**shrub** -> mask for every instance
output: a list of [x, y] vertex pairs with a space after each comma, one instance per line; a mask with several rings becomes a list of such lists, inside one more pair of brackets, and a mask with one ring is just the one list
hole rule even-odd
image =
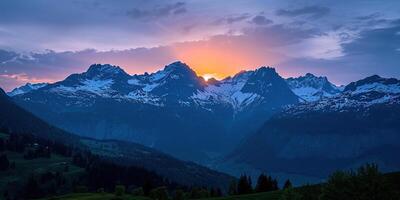
[[183, 190], [179, 189], [178, 189], [175, 191], [174, 198], [172, 199], [177, 200], [184, 200], [185, 198], [185, 194]]
[[150, 197], [155, 200], [168, 200], [168, 195], [167, 188], [165, 187], [159, 187], [157, 188], [156, 188], [150, 191]]
[[88, 188], [86, 186], [82, 185], [79, 185], [75, 187], [75, 193], [84, 193], [88, 192]]
[[101, 194], [105, 193], [105, 192], [104, 188], [98, 188], [97, 191], [97, 193], [103, 193]]
[[115, 194], [116, 196], [120, 196], [124, 195], [125, 191], [125, 186], [123, 185], [116, 185], [115, 188]]
[[295, 189], [291, 188], [286, 188], [288, 189], [284, 189], [283, 193], [280, 198], [280, 200], [301, 200], [302, 198], [301, 196]]
[[135, 196], [144, 196], [144, 191], [142, 187], [138, 187], [140, 188], [136, 188], [131, 191], [131, 194]]

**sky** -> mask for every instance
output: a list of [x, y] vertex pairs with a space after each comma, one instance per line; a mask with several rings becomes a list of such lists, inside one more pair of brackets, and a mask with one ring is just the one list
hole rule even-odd
[[243, 70], [251, 70], [263, 66], [274, 66], [282, 77], [299, 76], [309, 72], [321, 76], [327, 76], [330, 81], [338, 85], [346, 84], [376, 74], [385, 77], [400, 78], [400, 0], [314, 0], [232, 0], [228, 1], [216, 0], [188, 0], [184, 1], [148, 0], [28, 0], [0, 0], [0, 87], [8, 91], [27, 82], [34, 83], [60, 81], [70, 74], [84, 72], [92, 63], [107, 63], [120, 66], [129, 74], [137, 74], [156, 71], [168, 64], [178, 60], [185, 62], [200, 75], [221, 79]]

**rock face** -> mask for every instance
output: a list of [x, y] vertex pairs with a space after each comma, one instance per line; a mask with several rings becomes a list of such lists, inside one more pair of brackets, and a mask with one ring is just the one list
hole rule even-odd
[[100, 139], [117, 139], [127, 141], [133, 141], [171, 153], [181, 158], [199, 161], [217, 154], [223, 153], [234, 146], [245, 134], [254, 130], [273, 114], [278, 111], [284, 106], [297, 103], [299, 99], [289, 88], [286, 82], [277, 74], [273, 68], [262, 67], [254, 71], [246, 71], [220, 81], [212, 81], [207, 82], [196, 74], [190, 67], [181, 62], [175, 62], [154, 73], [137, 75], [129, 75], [117, 66], [94, 64], [84, 73], [71, 75], [62, 81], [47, 85], [41, 88], [13, 96], [15, 102], [34, 113], [43, 119], [64, 129], [80, 135]]
[[341, 94], [311, 102], [301, 103], [287, 108], [267, 121], [258, 132], [248, 137], [243, 144], [227, 157], [227, 161], [235, 163], [247, 164], [253, 168], [270, 171], [297, 174], [316, 177], [323, 177], [335, 170], [355, 167], [366, 162], [375, 162], [386, 171], [400, 169], [400, 160], [396, 152], [400, 151], [400, 82], [396, 79], [386, 79], [375, 75], [347, 85]]

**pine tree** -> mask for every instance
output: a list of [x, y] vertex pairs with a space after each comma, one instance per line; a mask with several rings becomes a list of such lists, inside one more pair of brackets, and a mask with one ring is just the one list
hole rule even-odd
[[230, 195], [236, 195], [237, 193], [237, 184], [235, 180], [232, 180], [229, 186], [228, 193]]
[[274, 191], [279, 190], [278, 183], [276, 179], [273, 179], [272, 182], [272, 191]]
[[0, 152], [1, 152], [5, 151], [6, 147], [6, 145], [5, 141], [1, 138], [0, 139]]
[[183, 190], [182, 189], [179, 189], [175, 190], [175, 193], [173, 197], [173, 200], [184, 200], [185, 198], [185, 194]]
[[249, 176], [243, 175], [239, 178], [239, 180], [237, 188], [237, 192], [239, 195], [242, 194], [248, 194], [252, 192], [251, 179]]
[[31, 175], [28, 180], [24, 187], [24, 197], [29, 198], [37, 198], [42, 196], [41, 190], [37, 181], [33, 175]]
[[265, 192], [269, 190], [269, 185], [267, 176], [263, 174], [260, 174], [260, 177], [259, 175], [256, 187], [256, 192]]
[[4, 155], [0, 155], [0, 171], [7, 170], [9, 168], [9, 164], [10, 164], [6, 154], [2, 154]]
[[274, 179], [270, 176], [266, 176], [265, 174], [260, 174], [260, 175], [257, 182], [256, 189], [257, 192], [263, 192], [274, 191], [279, 189], [278, 187], [278, 183], [276, 179]]
[[284, 184], [283, 189], [285, 189], [292, 188], [292, 184], [288, 178]]

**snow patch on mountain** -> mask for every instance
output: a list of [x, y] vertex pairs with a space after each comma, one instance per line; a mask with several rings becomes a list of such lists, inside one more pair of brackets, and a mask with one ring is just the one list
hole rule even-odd
[[105, 95], [110, 92], [110, 88], [114, 81], [110, 79], [102, 80], [94, 80], [86, 79], [88, 80], [83, 80], [80, 85], [74, 86], [67, 86], [61, 85], [51, 89], [51, 91], [56, 92], [68, 92], [73, 93], [77, 91], [85, 91], [89, 92], [94, 93], [100, 96]]
[[128, 84], [135, 85], [143, 85], [140, 80], [136, 79], [130, 79], [129, 81], [128, 79]]
[[150, 74], [149, 78], [148, 78], [150, 82], [155, 82], [160, 80], [164, 78], [168, 75], [169, 71], [168, 73], [166, 70], [162, 70], [158, 71], [154, 73]]
[[354, 94], [357, 94], [373, 91], [384, 93], [388, 93], [395, 94], [400, 93], [400, 84], [392, 84], [374, 83], [370, 83], [372, 84], [368, 84], [362, 85], [357, 87], [355, 91], [351, 92]]
[[150, 83], [152, 84], [146, 84], [142, 89], [143, 91], [150, 92], [155, 88], [159, 86], [161, 84], [154, 83]]
[[125, 97], [134, 101], [146, 104], [149, 104], [157, 106], [164, 106], [164, 105], [161, 100], [157, 97], [150, 94], [149, 93], [138, 90], [128, 93]]

